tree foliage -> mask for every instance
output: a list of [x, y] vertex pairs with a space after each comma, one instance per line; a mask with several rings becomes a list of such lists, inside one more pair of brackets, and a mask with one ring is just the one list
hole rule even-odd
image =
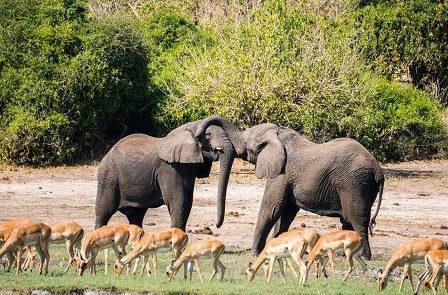
[[128, 133], [141, 132], [162, 135], [178, 125], [214, 114], [226, 116], [242, 129], [263, 122], [272, 122], [293, 128], [317, 142], [323, 142], [344, 135], [359, 140], [381, 160], [402, 160], [433, 157], [447, 152], [447, 127], [443, 120], [446, 111], [437, 100], [443, 103], [448, 83], [447, 4], [438, 1], [424, 0], [401, 1], [387, 0], [367, 1], [339, 0], [323, 2], [314, 0], [187, 1], [183, 0], [134, 2], [102, 0], [0, 0], [0, 137], [0, 155], [3, 160], [14, 163], [35, 165], [65, 163], [99, 156], [114, 142]]

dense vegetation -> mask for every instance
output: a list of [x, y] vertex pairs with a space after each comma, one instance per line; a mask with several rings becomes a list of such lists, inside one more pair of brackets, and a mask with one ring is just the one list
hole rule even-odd
[[19, 164], [57, 164], [98, 157], [120, 137], [133, 132], [145, 132], [159, 136], [176, 126], [208, 115], [219, 114], [227, 117], [242, 128], [263, 122], [274, 122], [296, 129], [319, 143], [336, 137], [347, 136], [359, 140], [381, 160], [404, 160], [443, 156], [448, 149], [446, 118], [448, 98], [448, 4], [440, 1], [421, 0], [403, 1], [382, 0], [372, 1], [337, 0], [317, 4], [314, 0], [218, 1], [195, 0], [148, 1], [102, 0], [0, 0], [0, 156], [3, 161]]

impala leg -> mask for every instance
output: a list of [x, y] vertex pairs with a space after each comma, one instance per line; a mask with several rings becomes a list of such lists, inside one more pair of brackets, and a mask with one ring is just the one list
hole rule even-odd
[[351, 274], [354, 268], [353, 255], [352, 251], [350, 249], [346, 249], [345, 252], [346, 257], [347, 255], [347, 259], [349, 263], [349, 268], [343, 280], [346, 281], [347, 279]]
[[399, 291], [400, 293], [404, 284], [404, 282], [409, 273], [410, 264], [405, 264], [404, 267], [400, 282], [399, 289]]
[[222, 281], [225, 273], [226, 267], [222, 264], [220, 260], [218, 258], [217, 264], [218, 262], [218, 267], [220, 268], [221, 274], [220, 281]]
[[366, 282], [366, 278], [367, 266], [366, 262], [362, 259], [361, 254], [359, 251], [358, 253], [354, 255], [354, 257], [360, 266], [360, 268], [361, 268], [364, 281], [364, 283]]
[[320, 261], [320, 272], [321, 270], [325, 278], [328, 278], [328, 275], [326, 271], [326, 265], [328, 262], [329, 258], [327, 257], [324, 258], [324, 259]]
[[270, 281], [270, 280], [272, 273], [273, 267], [276, 260], [276, 257], [274, 256], [270, 258], [268, 271], [267, 278], [267, 283], [271, 282]]
[[74, 247], [74, 243], [71, 242], [73, 241], [67, 240], [65, 242], [67, 249], [69, 257], [67, 266], [64, 272], [65, 273], [67, 273], [71, 264], [71, 262], [74, 256], [74, 252], [73, 247]]
[[408, 273], [409, 282], [410, 282], [412, 290], [414, 291], [413, 276], [411, 264], [409, 264]]
[[442, 265], [438, 265], [436, 269], [433, 270], [433, 273], [430, 281], [430, 285], [433, 292], [433, 294], [437, 294], [437, 288], [441, 278], [443, 274], [442, 273]]
[[21, 257], [24, 251], [25, 250], [21, 247], [18, 247], [17, 251], [16, 252], [16, 266], [17, 270], [16, 273], [18, 276], [21, 270]]
[[333, 277], [337, 276], [336, 275], [335, 270], [335, 264], [333, 255], [333, 251], [332, 250], [328, 250], [327, 252], [328, 260], [330, 264], [330, 266], [332, 270]]
[[282, 275], [285, 286], [287, 284], [285, 274], [285, 266], [283, 261], [281, 260], [283, 259], [277, 259], [279, 266], [281, 275]]
[[[154, 277], [157, 277], [157, 257], [156, 253], [153, 253], [152, 256], [152, 268], [154, 273]], [[148, 266], [147, 264], [148, 275], [152, 273], [150, 272], [149, 267], [149, 256], [148, 258], [148, 263], [147, 261]], [[185, 271], [184, 269], [184, 273], [186, 273]]]
[[[203, 279], [201, 271], [201, 267], [198, 259], [196, 259], [198, 258], [194, 259], [194, 264], [196, 268], [201, 282], [203, 282]], [[192, 270], [193, 269], [189, 270], [192, 271]]]
[[[293, 251], [291, 254], [291, 256], [292, 258], [299, 267], [300, 278], [298, 277], [296, 273], [295, 274], [298, 279], [299, 279], [299, 283], [302, 287], [304, 285], [306, 278], [306, 266], [303, 260], [297, 252]], [[292, 269], [293, 269], [292, 264], [291, 262], [290, 264]]]
[[40, 258], [39, 274], [43, 274], [42, 273], [43, 270], [45, 257], [42, 249], [40, 245], [36, 245], [35, 248]]
[[[286, 265], [288, 265], [291, 270], [293, 274], [296, 278], [297, 279], [299, 279], [299, 277], [297, 273], [294, 268], [293, 264], [290, 258], [285, 258]], [[298, 264], [299, 266], [300, 268], [300, 264]]]
[[89, 265], [89, 269], [90, 275], [95, 274], [96, 276], [96, 258], [98, 254], [98, 249], [95, 248], [91, 250], [91, 257]]
[[193, 262], [191, 261], [186, 262], [188, 261], [184, 262], [184, 267], [186, 267], [189, 274], [189, 280], [191, 283], [192, 278], [193, 268]]
[[415, 291], [414, 289], [414, 293], [415, 295], [418, 294], [420, 286], [426, 279], [431, 273], [431, 269], [427, 266], [426, 265], [426, 269], [419, 275], [417, 285]]
[[[108, 272], [108, 255], [109, 257], [108, 253], [109, 251], [107, 247], [104, 251], [104, 262], [105, 274], [109, 273]], [[96, 270], [95, 271], [96, 273]]]
[[214, 278], [216, 275], [218, 271], [217, 261], [218, 261], [217, 257], [212, 257], [212, 264], [213, 272], [209, 280], [210, 283]]
[[133, 260], [132, 276], [133, 274], [134, 276], [137, 272], [137, 269], [141, 259], [142, 261], [142, 265], [140, 273], [140, 276], [142, 276], [144, 270], [146, 258], [146, 256], [143, 256], [143, 259], [142, 256], [139, 256]]
[[448, 274], [446, 274], [443, 276], [444, 280], [444, 286], [447, 293], [448, 293]]

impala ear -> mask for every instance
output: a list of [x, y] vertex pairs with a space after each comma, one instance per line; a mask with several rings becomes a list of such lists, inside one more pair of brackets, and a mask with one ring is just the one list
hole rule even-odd
[[172, 131], [159, 142], [157, 149], [159, 157], [163, 160], [169, 163], [203, 163], [204, 159], [202, 153], [198, 140], [194, 136], [195, 131], [199, 121], [195, 121], [181, 126]]
[[275, 178], [281, 173], [286, 162], [286, 155], [283, 144], [278, 138], [277, 129], [273, 128], [267, 130], [261, 134], [257, 140], [260, 144], [256, 147], [259, 150], [257, 158], [256, 163], [255, 173], [258, 178], [266, 177], [271, 178]]

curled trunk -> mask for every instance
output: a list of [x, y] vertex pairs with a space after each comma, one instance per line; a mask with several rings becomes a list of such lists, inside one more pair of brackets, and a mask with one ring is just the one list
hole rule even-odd
[[235, 149], [237, 156], [241, 157], [245, 154], [246, 148], [240, 132], [231, 122], [224, 118], [220, 116], [212, 116], [203, 120], [199, 128], [196, 130], [195, 137], [202, 137], [208, 126], [213, 125], [220, 126], [227, 134]]

